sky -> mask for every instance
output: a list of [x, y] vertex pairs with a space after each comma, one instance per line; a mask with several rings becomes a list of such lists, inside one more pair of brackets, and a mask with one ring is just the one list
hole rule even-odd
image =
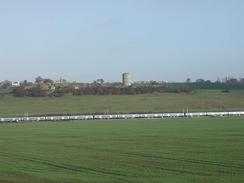
[[70, 81], [89, 82], [101, 78], [108, 82], [121, 81], [122, 72], [130, 72], [134, 81], [150, 80], [163, 81], [185, 81], [187, 77], [193, 80], [200, 78], [214, 80], [227, 76], [238, 77], [244, 77], [244, 0], [101, 0], [0, 0], [0, 80], [28, 80], [33, 81], [36, 76], [55, 79], [63, 78]]

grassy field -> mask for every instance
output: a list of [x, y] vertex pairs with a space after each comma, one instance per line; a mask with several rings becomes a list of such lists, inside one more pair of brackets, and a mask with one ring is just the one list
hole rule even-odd
[[59, 98], [52, 97], [42, 98], [33, 98], [29, 97], [21, 98], [9, 96], [0, 96], [0, 116], [8, 116], [23, 115], [27, 113], [30, 115], [47, 114], [63, 114], [100, 113], [120, 113], [143, 112], [180, 112], [188, 107], [190, 111], [221, 111], [244, 110], [244, 90], [233, 90], [228, 93], [222, 93], [221, 91], [211, 90], [199, 90], [195, 92], [188, 94], [165, 93], [161, 94], [153, 94], [129, 96], [125, 95], [121, 96], [113, 96], [109, 95], [105, 96], [67, 96]]
[[0, 125], [0, 182], [7, 183], [52, 183], [56, 182], [113, 183], [149, 183], [192, 183], [244, 183], [244, 118], [210, 118], [202, 119], [198, 119], [173, 119], [151, 120], [109, 121], [99, 121], [31, 123], [19, 124], [4, 124]]

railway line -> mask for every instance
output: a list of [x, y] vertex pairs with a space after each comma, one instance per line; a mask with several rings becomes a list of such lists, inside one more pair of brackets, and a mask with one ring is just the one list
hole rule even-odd
[[76, 115], [56, 116], [45, 116], [25, 117], [7, 117], [9, 118], [0, 117], [0, 123], [6, 123], [11, 122], [15, 123], [32, 121], [32, 122], [53, 121], [63, 121], [84, 120], [100, 120], [121, 119], [149, 119], [154, 118], [154, 119], [158, 118], [162, 118], [191, 117], [204, 117], [210, 116], [214, 117], [233, 116], [244, 116], [244, 111], [233, 111], [231, 112], [192, 112], [172, 113], [155, 113], [135, 114], [116, 114], [96, 115]]

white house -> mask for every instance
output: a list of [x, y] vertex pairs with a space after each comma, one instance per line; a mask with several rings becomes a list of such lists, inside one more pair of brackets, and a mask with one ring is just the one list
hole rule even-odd
[[12, 86], [16, 86], [16, 87], [20, 86], [20, 82], [18, 81], [14, 81], [16, 82], [12, 82]]

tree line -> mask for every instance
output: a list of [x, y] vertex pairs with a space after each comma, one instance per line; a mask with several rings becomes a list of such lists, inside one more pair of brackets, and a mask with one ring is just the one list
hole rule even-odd
[[138, 94], [161, 93], [167, 92], [170, 93], [188, 93], [193, 90], [202, 89], [219, 89], [224, 92], [228, 92], [233, 89], [244, 89], [244, 78], [237, 79], [232, 77], [227, 77], [221, 80], [219, 78], [217, 81], [213, 82], [209, 80], [199, 79], [192, 82], [189, 77], [185, 82], [174, 83], [176, 82], [148, 81], [134, 82], [131, 87], [124, 87], [120, 82], [116, 82], [112, 83], [106, 82], [102, 79], [98, 79], [91, 83], [83, 83], [69, 82], [64, 79], [61, 79], [57, 81], [54, 81], [51, 79], [38, 76], [33, 83], [26, 80], [21, 82], [20, 81], [20, 86], [12, 86], [12, 83], [9, 81], [5, 81], [0, 83], [0, 89], [5, 92], [12, 93], [16, 96], [21, 97], [27, 96], [34, 97], [42, 97], [49, 96], [60, 97], [68, 94], [76, 96], [85, 95], [133, 95]]
[[13, 94], [18, 97], [23, 97], [27, 96], [32, 97], [46, 97], [48, 96], [61, 97], [67, 94], [72, 94], [73, 96], [92, 95], [132, 95], [141, 94], [160, 93], [188, 93], [192, 91], [191, 89], [183, 87], [179, 88], [162, 86], [158, 87], [149, 87], [151, 86], [145, 87], [106, 87], [102, 86], [82, 87], [77, 89], [70, 87], [58, 87], [53, 91], [48, 90], [44, 89], [40, 86], [36, 86], [36, 87], [29, 88], [21, 87], [17, 87], [13, 89]]

